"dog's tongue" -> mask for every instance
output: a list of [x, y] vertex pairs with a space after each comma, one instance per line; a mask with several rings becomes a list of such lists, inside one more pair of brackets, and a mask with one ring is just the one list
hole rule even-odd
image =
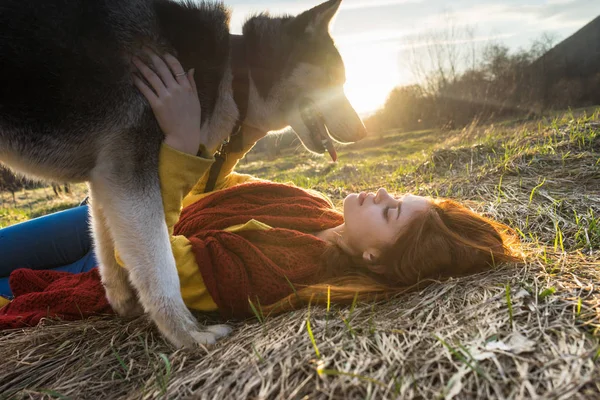
[[326, 137], [327, 138], [322, 139], [322, 143], [328, 152], [332, 160], [335, 162], [337, 161], [337, 154], [332, 142], [330, 138]]

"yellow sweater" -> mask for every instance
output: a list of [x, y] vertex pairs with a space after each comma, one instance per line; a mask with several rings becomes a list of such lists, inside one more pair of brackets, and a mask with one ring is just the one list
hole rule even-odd
[[[199, 157], [182, 153], [163, 143], [159, 158], [159, 172], [164, 210], [172, 248], [178, 272], [183, 300], [188, 308], [200, 311], [212, 311], [217, 310], [217, 306], [208, 293], [198, 267], [190, 242], [186, 237], [173, 235], [174, 224], [179, 220], [181, 209], [197, 201], [211, 193], [204, 193], [210, 167], [215, 159], [206, 153]], [[236, 153], [230, 153], [223, 165], [213, 191], [221, 190], [242, 183], [260, 180], [250, 175], [232, 172], [238, 161], [252, 148], [253, 144]], [[254, 229], [268, 229], [268, 226], [256, 221], [250, 221], [245, 224], [228, 228], [227, 231], [234, 231]], [[116, 259], [120, 266], [126, 267], [116, 252]]]

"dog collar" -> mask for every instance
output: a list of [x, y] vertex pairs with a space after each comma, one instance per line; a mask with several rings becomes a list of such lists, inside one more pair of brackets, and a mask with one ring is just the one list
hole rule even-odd
[[247, 115], [249, 95], [249, 70], [247, 62], [246, 46], [243, 35], [230, 35], [231, 68], [233, 77], [232, 84], [233, 97], [238, 109], [238, 117], [228, 139], [224, 141], [215, 155], [215, 161], [211, 167], [209, 172], [209, 176], [204, 191], [206, 193], [213, 191], [219, 174], [223, 164], [227, 157], [228, 150], [238, 152], [243, 150], [243, 125]]

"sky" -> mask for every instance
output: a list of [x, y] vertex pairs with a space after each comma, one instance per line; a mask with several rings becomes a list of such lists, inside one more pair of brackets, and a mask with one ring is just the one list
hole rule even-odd
[[[468, 29], [473, 33], [467, 38], [461, 39], [461, 44], [479, 49], [487, 43], [504, 43], [512, 49], [528, 48], [534, 40], [546, 32], [559, 41], [567, 37], [600, 14], [600, 0], [451, 0], [344, 0], [331, 28], [331, 33], [344, 60], [347, 80], [345, 87], [346, 94], [359, 113], [365, 115], [379, 108], [384, 102], [390, 90], [399, 85], [412, 83], [416, 79], [410, 66], [411, 54], [416, 54], [413, 50], [423, 46], [423, 38], [433, 30], [443, 30], [450, 26], [460, 30]], [[243, 22], [254, 12], [268, 11], [273, 15], [284, 14], [297, 14], [318, 4], [321, 1], [299, 0], [225, 0], [232, 10], [231, 33], [240, 33]]]

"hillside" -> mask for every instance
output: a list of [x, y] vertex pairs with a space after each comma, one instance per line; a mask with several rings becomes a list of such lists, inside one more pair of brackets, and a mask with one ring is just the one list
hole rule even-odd
[[600, 16], [598, 16], [575, 33], [558, 44], [549, 51], [534, 63], [534, 67], [543, 65], [547, 73], [550, 77], [557, 78], [589, 77], [600, 72]]
[[545, 105], [556, 104], [556, 97], [561, 97], [561, 104], [576, 104], [580, 106], [600, 103], [600, 15], [572, 35], [558, 44], [531, 65], [529, 72], [532, 76], [533, 86], [536, 90], [535, 96]]

